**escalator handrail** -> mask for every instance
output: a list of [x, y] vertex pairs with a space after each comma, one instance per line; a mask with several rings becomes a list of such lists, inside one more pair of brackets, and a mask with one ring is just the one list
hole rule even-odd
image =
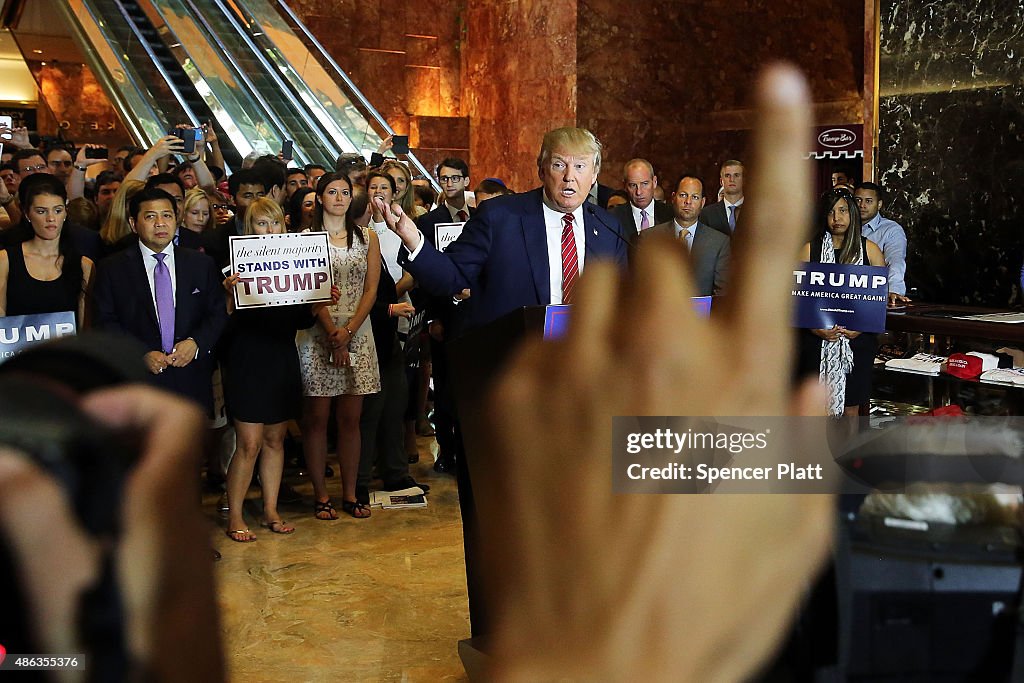
[[[82, 0], [76, 3], [56, 3], [57, 10], [61, 13], [70, 29], [73, 38], [84, 54], [87, 62], [113, 103], [118, 114], [134, 140], [145, 141], [148, 137], [141, 113], [129, 102], [129, 98], [116, 83], [117, 79], [111, 76], [110, 72], [114, 67], [105, 63], [100, 56], [83, 21], [83, 17], [76, 11], [76, 7], [89, 18], [95, 28], [93, 30], [105, 40], [105, 32], [100, 28], [101, 23], [97, 18], [93, 7]], [[148, 111], [145, 113], [151, 117], [158, 129], [166, 128], [167, 122], [163, 113], [133, 79], [126, 79]], [[117, 51], [110, 48], [109, 42], [105, 42], [119, 69], [123, 74], [125, 65], [118, 56]]]
[[[295, 98], [291, 86], [280, 75], [275, 67], [266, 58], [262, 50], [251, 38], [228, 9], [224, 5], [223, 0], [214, 3], [233, 27], [263, 67], [265, 72], [276, 84], [280, 93], [287, 101], [294, 111], [305, 123], [308, 130], [313, 131], [324, 149], [333, 150], [337, 145], [331, 136], [325, 134], [319, 123], [312, 117], [304, 104]], [[210, 35], [215, 35], [205, 17], [198, 9], [193, 0], [184, 0], [202, 22], [204, 27]], [[244, 73], [226, 49], [222, 54], [236, 72]], [[259, 101], [258, 92], [246, 76], [245, 81], [254, 97]], [[288, 129], [280, 123], [279, 132], [282, 140], [289, 138]]]
[[[324, 61], [330, 66], [336, 77], [342, 81], [347, 89], [349, 96], [354, 95], [365, 111], [369, 113], [381, 128], [389, 135], [393, 135], [394, 131], [383, 117], [371, 104], [345, 72], [340, 67], [329, 53], [292, 10], [284, 0], [275, 0], [281, 12], [290, 18], [294, 25], [300, 29], [308, 41], [316, 47]], [[433, 175], [423, 165], [411, 151], [406, 156], [423, 177], [429, 180], [437, 193], [441, 191], [440, 185]]]
[[[199, 124], [199, 120], [175, 85], [171, 77], [161, 64], [159, 59], [132, 19], [127, 12], [121, 0], [115, 0], [114, 3], [129, 28], [134, 35], [154, 66], [163, 78], [182, 110], [194, 126]], [[153, 144], [157, 141], [148, 141], [149, 144]]]
[[[221, 50], [216, 53], [223, 57], [237, 79], [247, 87], [248, 100], [258, 103], [260, 102], [255, 86], [249, 79], [231, 56], [227, 54], [227, 50]], [[191, 8], [191, 14], [189, 18], [200, 23], [205, 32], [209, 44], [210, 38], [216, 36], [212, 29], [201, 12], [194, 5], [190, 0], [182, 0]], [[260, 111], [274, 127], [279, 136], [287, 129], [274, 112], [262, 106]], [[187, 47], [178, 38], [167, 22], [162, 12], [150, 1], [150, 6], [163, 20], [168, 35], [172, 37], [174, 41], [180, 45], [182, 50], [191, 55]]]

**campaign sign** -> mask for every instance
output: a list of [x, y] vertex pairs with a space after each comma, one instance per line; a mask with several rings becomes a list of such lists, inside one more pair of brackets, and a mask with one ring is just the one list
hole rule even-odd
[[65, 312], [32, 315], [0, 317], [0, 362], [5, 361], [30, 346], [45, 341], [76, 334], [75, 313]]
[[231, 272], [239, 274], [239, 281], [234, 290], [235, 306], [239, 309], [330, 301], [333, 281], [327, 234], [323, 232], [241, 236], [230, 236]]
[[804, 262], [793, 274], [794, 279], [792, 293], [796, 310], [796, 327], [812, 329], [828, 329], [838, 325], [850, 330], [873, 333], [885, 332], [887, 296], [887, 267]]
[[701, 297], [691, 297], [694, 311], [697, 313], [698, 317], [705, 318], [710, 317], [713, 297], [711, 296], [703, 296]]
[[557, 339], [564, 336], [568, 330], [569, 318], [571, 305], [565, 304], [561, 305], [550, 305], [546, 306], [543, 335], [543, 339]]
[[440, 223], [435, 226], [435, 244], [438, 251], [444, 252], [451, 243], [458, 239], [462, 232], [465, 222], [455, 222], [453, 223]]

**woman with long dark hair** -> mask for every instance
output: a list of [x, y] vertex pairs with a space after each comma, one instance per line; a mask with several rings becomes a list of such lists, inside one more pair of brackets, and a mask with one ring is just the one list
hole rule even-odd
[[310, 228], [316, 204], [315, 190], [311, 187], [304, 187], [296, 190], [288, 201], [287, 224], [287, 232], [300, 233]]
[[315, 190], [317, 199], [311, 230], [327, 232], [334, 280], [341, 293], [339, 303], [319, 312], [317, 324], [309, 331], [300, 331], [296, 338], [304, 382], [303, 439], [305, 455], [315, 494], [315, 517], [324, 520], [337, 519], [337, 514], [328, 494], [324, 475], [327, 449], [326, 431], [332, 399], [336, 399], [337, 448], [343, 488], [342, 510], [354, 518], [370, 517], [370, 508], [356, 499], [356, 482], [360, 452], [359, 425], [363, 396], [380, 391], [380, 378], [368, 315], [375, 302], [381, 259], [377, 238], [373, 231], [357, 226], [348, 211], [352, 200], [352, 186], [347, 175], [332, 172], [321, 177]]
[[[859, 414], [859, 407], [870, 400], [871, 376], [876, 343], [875, 335], [835, 326], [830, 329], [801, 330], [800, 339], [800, 356], [799, 369], [801, 375], [816, 374], [829, 391], [829, 414], [834, 416]], [[837, 188], [825, 192], [820, 199], [815, 222], [816, 234], [802, 249], [801, 260], [812, 262], [880, 266], [886, 266], [881, 249], [873, 242], [862, 237], [859, 211], [851, 193], [845, 189]]]
[[85, 325], [86, 294], [92, 278], [93, 262], [88, 258], [80, 255], [74, 245], [70, 232], [65, 229], [67, 195], [65, 186], [54, 175], [38, 173], [26, 177], [19, 186], [19, 202], [24, 211], [22, 220], [31, 227], [31, 237], [0, 252], [0, 315], [24, 315], [70, 311], [75, 313], [79, 328]]

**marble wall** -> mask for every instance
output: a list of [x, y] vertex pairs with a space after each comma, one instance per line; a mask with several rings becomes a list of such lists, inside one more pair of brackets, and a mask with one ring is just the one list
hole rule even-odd
[[467, 16], [467, 48], [466, 101], [471, 123], [472, 174], [477, 178], [499, 176], [517, 192], [538, 186], [536, 160], [543, 134], [550, 129], [575, 123], [577, 102], [577, 1], [549, 3], [542, 0], [470, 0]]
[[611, 0], [580, 0], [578, 15], [578, 122], [594, 131], [607, 146], [601, 182], [620, 188], [622, 163], [637, 155], [653, 161], [663, 186], [672, 184], [685, 171], [697, 171], [717, 191], [718, 166], [724, 158], [744, 158], [752, 116], [748, 101], [752, 81], [759, 65], [781, 58], [802, 67], [809, 78], [817, 124], [863, 123], [864, 7], [860, 2], [836, 3], [826, 0], [735, 0], [731, 1], [683, 0], [638, 4]]
[[59, 130], [64, 137], [77, 143], [88, 142], [105, 145], [114, 148], [131, 143], [131, 138], [101, 86], [87, 65], [75, 63], [28, 61], [27, 65], [38, 85], [41, 99], [37, 115], [37, 129], [41, 134], [55, 135]]
[[290, 6], [398, 134], [410, 134], [410, 147], [429, 166], [449, 155], [469, 157], [468, 121], [465, 116], [463, 85], [466, 0], [441, 0], [428, 4], [412, 0], [391, 0], [386, 3], [360, 2], [356, 0], [289, 0]]
[[501, 176], [516, 190], [536, 186], [535, 158], [543, 132], [560, 125], [582, 125], [594, 131], [607, 147], [600, 181], [620, 188], [622, 163], [636, 155], [651, 158], [667, 186], [685, 169], [697, 171], [716, 184], [718, 164], [723, 158], [743, 157], [752, 121], [747, 92], [759, 64], [784, 58], [803, 67], [810, 78], [818, 124], [863, 123], [864, 6], [859, 3], [833, 3], [826, 0], [778, 0], [770, 5], [763, 0], [680, 0], [639, 5], [618, 0], [574, 0], [554, 4], [539, 0], [445, 0], [432, 6], [429, 13], [412, 0], [395, 0], [385, 8], [344, 0], [291, 0], [291, 5], [396, 130], [410, 133], [412, 146], [423, 157], [453, 152], [469, 159], [473, 177]]
[[921, 4], [904, 0], [883, 0], [881, 10], [878, 177], [892, 196], [885, 212], [906, 227], [910, 239], [907, 285], [918, 287], [920, 300], [998, 306], [1021, 302], [1018, 284], [1024, 249], [1024, 87], [1021, 55], [1024, 50], [1024, 4], [1019, 0], [994, 0], [976, 5], [942, 1]]

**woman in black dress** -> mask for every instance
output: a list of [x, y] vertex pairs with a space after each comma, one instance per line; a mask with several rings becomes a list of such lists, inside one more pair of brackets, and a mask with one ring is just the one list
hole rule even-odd
[[[859, 414], [859, 406], [870, 401], [871, 375], [876, 343], [875, 335], [835, 326], [830, 329], [801, 330], [799, 370], [801, 376], [816, 374], [829, 391], [830, 398], [829, 413], [834, 416]], [[862, 237], [860, 215], [852, 194], [847, 190], [837, 188], [826, 192], [820, 200], [816, 220], [817, 232], [810, 242], [804, 245], [801, 254], [801, 261], [844, 264], [886, 266], [881, 249], [873, 242]]]
[[85, 324], [85, 301], [93, 270], [93, 264], [90, 259], [80, 255], [74, 245], [69, 231], [63, 230], [66, 217], [66, 190], [64, 185], [51, 174], [37, 173], [24, 179], [19, 188], [19, 204], [25, 208], [23, 220], [31, 226], [32, 237], [0, 252], [0, 316], [12, 316], [71, 311], [75, 313], [79, 329]]
[[[289, 534], [295, 530], [282, 520], [277, 510], [277, 497], [282, 475], [284, 458], [283, 443], [287, 422], [298, 417], [303, 390], [295, 342], [295, 330], [312, 326], [317, 312], [326, 304], [279, 306], [234, 311], [220, 344], [227, 411], [235, 423], [236, 447], [227, 472], [228, 514], [228, 537], [237, 542], [250, 542], [257, 539], [244, 523], [243, 504], [253, 474], [256, 457], [260, 454], [260, 474], [264, 512], [264, 526], [274, 533]], [[285, 221], [280, 205], [268, 198], [260, 198], [251, 204], [245, 215], [245, 235], [278, 234], [285, 232]], [[238, 283], [238, 272], [224, 280], [224, 287], [229, 291]], [[336, 300], [339, 292], [331, 290]]]

